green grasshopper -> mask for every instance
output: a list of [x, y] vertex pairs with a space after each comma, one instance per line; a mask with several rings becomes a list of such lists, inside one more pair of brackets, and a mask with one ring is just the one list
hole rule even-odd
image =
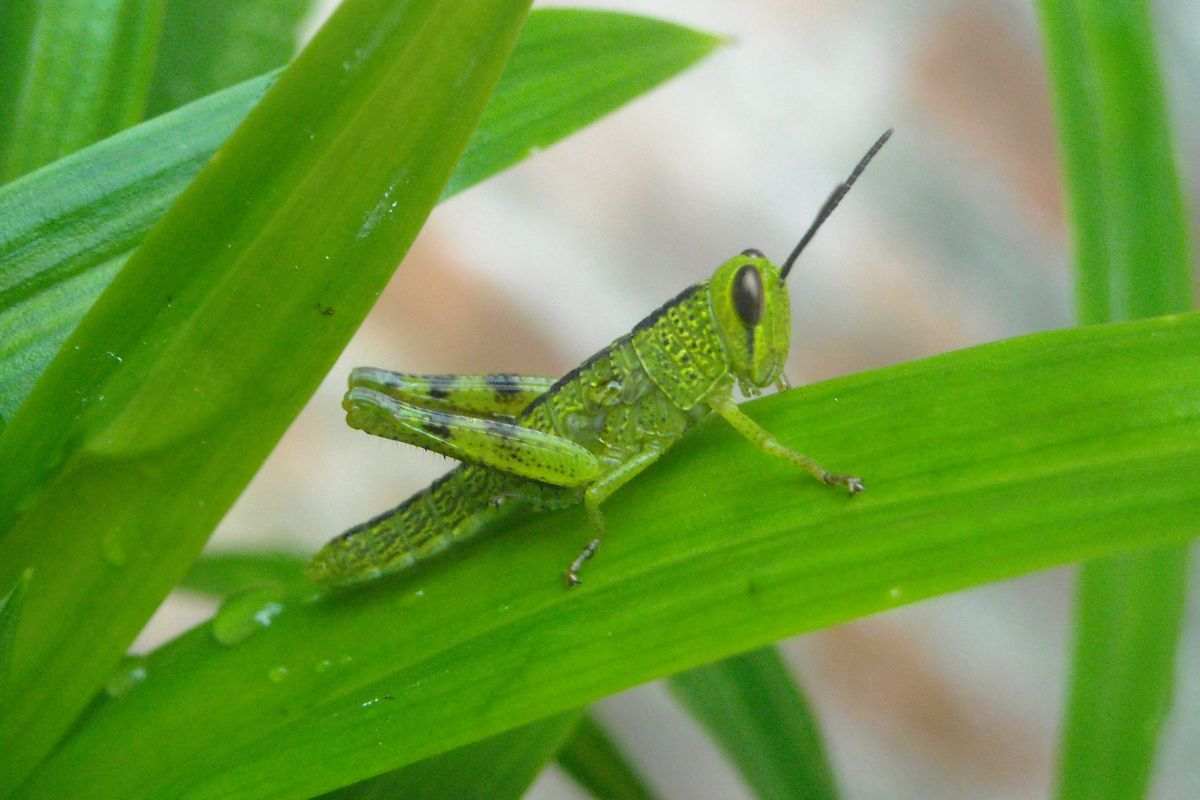
[[309, 577], [321, 582], [346, 585], [402, 570], [476, 533], [504, 510], [524, 506], [543, 511], [583, 503], [594, 536], [564, 572], [568, 587], [578, 585], [581, 565], [595, 554], [606, 529], [601, 504], [650, 465], [709, 414], [715, 412], [760, 450], [791, 462], [824, 483], [858, 493], [865, 487], [858, 477], [831, 473], [811, 458], [787, 447], [741, 411], [734, 401], [734, 389], [753, 397], [769, 386], [788, 387], [782, 370], [789, 350], [790, 310], [785, 278], [807, 244], [892, 133], [889, 129], [874, 143], [845, 181], [836, 187], [781, 268], [751, 248], [720, 265], [709, 281], [687, 288], [621, 337], [560, 379], [511, 375], [413, 375], [372, 368], [354, 368], [343, 403], [349, 426], [376, 435], [413, 444], [466, 462], [395, 508], [349, 530], [327, 543], [308, 566]]

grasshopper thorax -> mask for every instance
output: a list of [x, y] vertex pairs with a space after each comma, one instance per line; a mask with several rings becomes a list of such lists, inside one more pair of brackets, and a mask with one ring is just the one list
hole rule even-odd
[[745, 394], [754, 395], [780, 378], [788, 352], [790, 335], [790, 314], [788, 294], [780, 269], [757, 250], [746, 250], [718, 267], [708, 285], [710, 308], [733, 374]]

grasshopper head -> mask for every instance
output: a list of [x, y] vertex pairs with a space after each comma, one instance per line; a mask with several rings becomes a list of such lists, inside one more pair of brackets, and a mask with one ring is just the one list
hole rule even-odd
[[780, 378], [788, 352], [790, 334], [788, 293], [784, 282], [800, 254], [891, 135], [893, 130], [888, 129], [874, 143], [856, 165], [846, 180], [836, 186], [780, 269], [756, 250], [748, 249], [721, 265], [709, 283], [710, 304], [732, 371], [744, 393], [754, 395]]
[[789, 350], [790, 318], [788, 292], [779, 268], [758, 251], [753, 249], [744, 251], [720, 266], [709, 283], [710, 304], [732, 371], [744, 393], [752, 396], [779, 379]]

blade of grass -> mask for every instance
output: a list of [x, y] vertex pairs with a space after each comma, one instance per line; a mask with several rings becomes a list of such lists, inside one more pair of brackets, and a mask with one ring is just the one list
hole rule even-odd
[[155, 71], [149, 92], [147, 116], [156, 116], [284, 65], [296, 51], [299, 25], [313, 5], [312, 0], [239, 0], [235, 2], [176, 1], [167, 3]]
[[[0, 189], [0, 418], [15, 412], [50, 359], [147, 230], [264, 93], [274, 77], [262, 76], [132, 129]], [[604, 12], [541, 10], [533, 12], [483, 117], [444, 192], [444, 199], [503, 169], [539, 146], [543, 148], [635, 97], [648, 80], [666, 80], [714, 49], [716, 37], [654, 20]], [[605, 33], [608, 48], [590, 42], [595, 30]], [[619, 42], [607, 38], [615, 25], [626, 31]], [[628, 68], [637, 70], [636, 81], [625, 75]], [[611, 67], [613, 57], [621, 59], [621, 70]]]
[[27, 599], [7, 714], [0, 720], [0, 749], [9, 761], [0, 777], [0, 795], [11, 789], [47, 752], [101, 686], [144, 621], [193, 562], [208, 535], [325, 374], [382, 289], [439, 196], [514, 45], [530, 0], [481, 0], [468, 4], [439, 0], [346, 0], [155, 228], [60, 351], [0, 440], [0, 584], [28, 565], [37, 571], [39, 591]]
[[[32, 569], [27, 569], [22, 573], [9, 591], [0, 601], [0, 699], [8, 682], [13, 654], [13, 645], [25, 595], [32, 576]], [[0, 712], [4, 707], [0, 702]]]
[[759, 798], [834, 800], [838, 795], [816, 718], [774, 647], [766, 647], [674, 675], [667, 681], [673, 693], [713, 737]]
[[8, 181], [139, 121], [145, 108], [165, 0], [45, 0], [36, 3], [18, 2], [0, 5], [0, 108], [7, 112], [0, 116], [0, 182]]
[[[849, 499], [762, 455], [722, 425], [705, 425], [619, 494], [608, 510], [609, 540], [578, 590], [565, 591], [558, 577], [588, 534], [580, 509], [517, 518], [403, 576], [316, 599], [306, 594], [284, 601], [268, 627], [232, 647], [220, 644], [203, 625], [148, 656], [144, 681], [120, 698], [97, 703], [25, 788], [22, 798], [62, 798], [84, 791], [111, 797], [300, 798], [452, 749], [652, 679], [733, 655], [791, 635], [938, 594], [1075, 560], [1185, 541], [1200, 529], [1200, 314], [1034, 335], [807, 387], [749, 403], [746, 410], [768, 429], [833, 467], [864, 475], [869, 491]], [[122, 770], [111, 770], [111, 742], [123, 742]], [[396, 702], [362, 704], [389, 693]]]
[[604, 730], [591, 715], [584, 713], [570, 737], [558, 752], [557, 759], [559, 766], [594, 797], [606, 800], [651, 800], [654, 796], [640, 777], [613, 743]]
[[516, 800], [522, 797], [546, 764], [576, 727], [580, 712], [566, 712], [474, 743], [410, 765], [400, 769], [321, 796], [321, 800], [424, 800], [442, 800], [446, 798], [486, 798], [490, 800]]
[[[1157, 67], [1149, 8], [1145, 2], [1109, 3], [1096, 0], [1041, 0], [1040, 10], [1055, 98], [1075, 249], [1078, 315], [1084, 324], [1148, 316], [1190, 309], [1192, 276], [1187, 237], [1187, 222], [1174, 164], [1166, 106]], [[1075, 653], [1060, 756], [1059, 796], [1065, 798], [1141, 798], [1147, 791], [1160, 733], [1171, 703], [1177, 645], [1184, 607], [1189, 552], [1178, 548], [1084, 565], [1077, 600]]]

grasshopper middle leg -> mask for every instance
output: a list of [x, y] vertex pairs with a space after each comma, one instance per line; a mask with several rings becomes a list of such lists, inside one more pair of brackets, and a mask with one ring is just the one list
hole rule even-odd
[[600, 506], [610, 496], [658, 459], [665, 450], [661, 448], [650, 448], [631, 458], [610, 472], [604, 475], [588, 486], [584, 493], [584, 505], [594, 536], [569, 566], [564, 575], [567, 586], [572, 587], [580, 584], [579, 570], [585, 562], [593, 556], [599, 547], [605, 532], [605, 523]]

